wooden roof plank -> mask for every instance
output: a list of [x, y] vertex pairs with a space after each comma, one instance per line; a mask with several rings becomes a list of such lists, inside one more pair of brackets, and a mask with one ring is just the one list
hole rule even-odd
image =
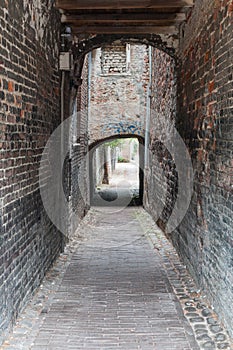
[[147, 0], [141, 1], [143, 0], [56, 0], [56, 7], [66, 10], [90, 9], [122, 9], [145, 8], [149, 9], [158, 8], [165, 8], [174, 7], [181, 8], [185, 6], [193, 6], [193, 0]]
[[75, 34], [129, 34], [166, 34], [173, 33], [171, 34], [177, 33], [177, 28], [174, 26], [149, 26], [151, 25], [145, 26], [93, 26], [89, 25], [91, 26], [72, 26], [73, 32]]
[[185, 20], [186, 16], [184, 13], [156, 13], [138, 13], [124, 14], [96, 13], [90, 14], [66, 14], [68, 15], [63, 14], [61, 19], [62, 23], [68, 23], [72, 24], [84, 22], [99, 22], [103, 23], [110, 22], [128, 22], [126, 23], [135, 22], [146, 22], [146, 21], [158, 23], [166, 21], [169, 22], [174, 21], [176, 22]]

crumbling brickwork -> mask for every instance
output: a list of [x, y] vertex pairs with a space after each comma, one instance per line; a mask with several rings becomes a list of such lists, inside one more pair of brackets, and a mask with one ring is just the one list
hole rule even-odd
[[89, 207], [89, 192], [88, 149], [88, 140], [87, 136], [88, 124], [88, 112], [89, 90], [89, 66], [88, 55], [87, 55], [83, 66], [82, 77], [82, 83], [78, 89], [76, 110], [77, 112], [75, 117], [75, 128], [70, 156], [71, 166], [71, 194], [70, 192], [71, 209], [76, 214], [76, 218], [75, 222], [71, 222], [72, 227], [70, 231], [74, 232], [81, 220], [85, 215]]
[[183, 30], [180, 51], [180, 66], [178, 74], [179, 83], [178, 112], [178, 127], [190, 150], [195, 171], [194, 193], [190, 208], [182, 224], [172, 237], [174, 244], [190, 269], [201, 287], [205, 289], [211, 302], [224, 321], [232, 335], [233, 313], [232, 276], [232, 260], [233, 242], [232, 238], [233, 214], [232, 178], [233, 172], [232, 154], [233, 146], [233, 113], [232, 105], [233, 99], [233, 3], [229, 0], [220, 1], [196, 0], [195, 5]]
[[[89, 144], [93, 143], [97, 141], [108, 137], [126, 134], [144, 136], [144, 122], [146, 113], [147, 89], [149, 78], [148, 46], [143, 45], [130, 44], [130, 58], [129, 69], [125, 72], [109, 72], [109, 74], [102, 74], [101, 61], [101, 55], [106, 53], [98, 49], [92, 52], [92, 67], [91, 104], [88, 129], [89, 131]], [[109, 67], [110, 62], [116, 60], [114, 47], [116, 47], [118, 60], [121, 55], [125, 61], [125, 51], [119, 51], [119, 45], [113, 45], [111, 50], [108, 49], [108, 59], [107, 66]]]
[[44, 276], [46, 271], [62, 249], [62, 236], [51, 223], [43, 209], [39, 188], [39, 164], [41, 155], [46, 142], [49, 136], [60, 121], [59, 98], [60, 91], [59, 86], [58, 56], [59, 38], [59, 15], [47, 1], [33, 1], [29, 2], [20, 0], [2, 0], [0, 10], [0, 177], [0, 316], [0, 327], [3, 333], [16, 317]]
[[127, 44], [123, 44], [119, 45], [114, 45], [106, 46], [101, 49], [101, 68], [102, 74], [122, 74], [126, 73], [129, 69], [129, 67], [127, 63]]
[[[127, 135], [132, 136], [141, 136], [143, 139], [145, 135], [145, 121], [147, 109], [147, 105], [149, 78], [149, 64], [148, 45], [132, 44], [121, 45], [117, 45], [107, 46], [107, 50], [102, 49], [92, 51], [91, 77], [91, 100], [88, 128], [90, 145], [97, 144], [108, 138]], [[140, 198], [142, 198], [143, 186], [143, 149], [140, 152]], [[102, 55], [106, 55], [107, 51], [107, 70], [103, 73], [103, 60]], [[120, 72], [110, 72], [111, 62], [116, 66], [120, 67]], [[91, 173], [95, 174], [96, 168], [98, 169], [101, 165], [100, 164], [91, 164]], [[91, 184], [96, 184], [95, 180], [95, 176], [91, 180]], [[124, 64], [125, 66], [125, 71], [121, 71]], [[98, 160], [94, 157], [94, 163]]]
[[[185, 142], [191, 156], [194, 170], [194, 189], [191, 203], [188, 211], [180, 226], [169, 235], [172, 241], [199, 285], [208, 295], [208, 299], [213, 305], [232, 334], [233, 311], [232, 288], [232, 208], [232, 134], [232, 99], [233, 95], [232, 84], [233, 77], [232, 70], [232, 62], [233, 24], [232, 20], [233, 6], [232, 1], [197, 1], [188, 15], [187, 24], [181, 28], [180, 49], [178, 56], [178, 70], [175, 74], [175, 61], [160, 51], [155, 50], [153, 56], [152, 89], [150, 133], [150, 160], [148, 172], [146, 172], [145, 203], [152, 216], [158, 220], [158, 210], [164, 207], [158, 221], [159, 225], [165, 229], [167, 221], [173, 209], [178, 189], [177, 184], [178, 176], [174, 161], [163, 143], [157, 140], [153, 132], [158, 122], [161, 126], [161, 134], [169, 123], [177, 129]], [[177, 113], [175, 98], [176, 90], [175, 86], [176, 74], [178, 81], [178, 94]], [[163, 139], [169, 138], [169, 129], [168, 127]], [[162, 171], [157, 171], [160, 166]]]
[[149, 156], [149, 163], [145, 170], [145, 184], [144, 203], [147, 208], [156, 221], [158, 220], [159, 225], [164, 228], [172, 212], [176, 200], [177, 188], [177, 174], [174, 161], [166, 146], [172, 134], [175, 123], [176, 111], [176, 83], [175, 60], [165, 53], [157, 49], [152, 49], [151, 93], [150, 116], [150, 120], [147, 127], [150, 137], [148, 150]]

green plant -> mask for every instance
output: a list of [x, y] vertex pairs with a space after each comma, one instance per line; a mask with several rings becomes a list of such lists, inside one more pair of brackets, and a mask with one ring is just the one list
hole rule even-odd
[[115, 139], [115, 140], [108, 142], [105, 143], [105, 145], [111, 147], [113, 149], [120, 146], [124, 143], [124, 140], [122, 139]]
[[129, 163], [129, 160], [122, 157], [123, 156], [118, 156], [118, 162], [121, 163]]

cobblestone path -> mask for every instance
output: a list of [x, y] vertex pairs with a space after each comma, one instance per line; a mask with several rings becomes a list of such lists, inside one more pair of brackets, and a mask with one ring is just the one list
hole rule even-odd
[[57, 263], [31, 304], [22, 315], [9, 339], [5, 343], [2, 349], [11, 349], [54, 350], [58, 349], [135, 350], [188, 350], [209, 349], [231, 349], [230, 341], [212, 311], [207, 307], [186, 270], [182, 265], [170, 244], [142, 208], [131, 208], [121, 210], [117, 208], [109, 210], [94, 208], [84, 221], [80, 230], [82, 237], [71, 242], [66, 251]]

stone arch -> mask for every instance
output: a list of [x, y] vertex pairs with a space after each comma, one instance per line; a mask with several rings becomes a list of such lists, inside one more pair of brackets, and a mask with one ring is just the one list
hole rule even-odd
[[145, 45], [149, 45], [158, 49], [164, 52], [176, 60], [176, 52], [178, 40], [177, 35], [172, 35], [166, 34], [162, 35], [150, 34], [142, 34], [144, 35], [136, 34], [125, 34], [121, 35], [117, 34], [115, 35], [97, 35], [86, 38], [79, 41], [72, 47], [72, 51], [74, 59], [73, 84], [73, 86], [77, 88], [82, 83], [80, 78], [81, 76], [84, 61], [86, 54], [95, 49], [109, 45], [115, 43], [133, 43]]
[[144, 136], [131, 133], [126, 133], [124, 134], [112, 134], [108, 136], [101, 138], [93, 142], [89, 145], [89, 151], [91, 151], [96, 148], [100, 146], [102, 144], [106, 142], [107, 142], [111, 141], [115, 139], [126, 138], [137, 138], [140, 144], [144, 145]]
[[137, 121], [134, 117], [129, 121], [125, 120], [125, 121], [114, 122], [102, 125], [100, 123], [99, 128], [91, 129], [89, 136], [90, 143], [93, 144], [99, 143], [99, 140], [103, 140], [104, 143], [108, 140], [116, 138], [136, 137], [140, 139], [145, 137], [145, 132], [143, 123], [141, 121]]

